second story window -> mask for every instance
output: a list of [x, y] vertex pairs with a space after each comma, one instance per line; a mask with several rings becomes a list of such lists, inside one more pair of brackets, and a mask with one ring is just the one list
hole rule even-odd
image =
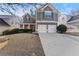
[[30, 20], [30, 17], [28, 15], [27, 17], [27, 22], [31, 21]]
[[51, 11], [44, 11], [44, 18], [52, 18], [53, 14]]

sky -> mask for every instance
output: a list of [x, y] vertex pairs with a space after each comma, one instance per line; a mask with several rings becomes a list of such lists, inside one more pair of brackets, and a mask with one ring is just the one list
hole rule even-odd
[[[52, 3], [52, 7], [53, 6], [61, 12], [61, 14], [70, 14], [73, 9], [77, 9], [78, 8], [79, 10], [79, 3]], [[22, 8], [20, 7], [18, 7], [17, 12], [14, 12], [16, 15], [21, 16], [25, 13], [22, 12]], [[32, 6], [27, 6], [24, 8], [27, 8], [26, 12], [30, 13], [30, 9], [35, 10]], [[6, 12], [4, 13], [0, 11], [0, 15], [7, 15], [9, 13]]]
[[79, 3], [56, 3], [52, 5], [59, 10], [62, 14], [70, 14], [73, 9], [79, 9]]

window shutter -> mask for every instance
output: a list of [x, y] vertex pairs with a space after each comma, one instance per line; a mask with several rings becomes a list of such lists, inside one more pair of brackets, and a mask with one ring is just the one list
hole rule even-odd
[[52, 11], [52, 17], [53, 19], [54, 14]]
[[58, 14], [55, 14], [55, 21], [58, 21]]

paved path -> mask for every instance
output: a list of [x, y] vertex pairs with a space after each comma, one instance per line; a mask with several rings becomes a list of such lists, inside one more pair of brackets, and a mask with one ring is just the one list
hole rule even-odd
[[43, 48], [46, 56], [79, 56], [79, 37], [69, 35], [63, 34], [51, 33], [53, 34], [40, 33], [39, 34]]

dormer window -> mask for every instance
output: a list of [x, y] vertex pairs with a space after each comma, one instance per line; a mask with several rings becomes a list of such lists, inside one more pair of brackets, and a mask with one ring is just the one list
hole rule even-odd
[[44, 18], [52, 18], [53, 14], [51, 11], [44, 11]]
[[28, 15], [27, 17], [27, 21], [29, 22], [30, 21], [30, 17]]

